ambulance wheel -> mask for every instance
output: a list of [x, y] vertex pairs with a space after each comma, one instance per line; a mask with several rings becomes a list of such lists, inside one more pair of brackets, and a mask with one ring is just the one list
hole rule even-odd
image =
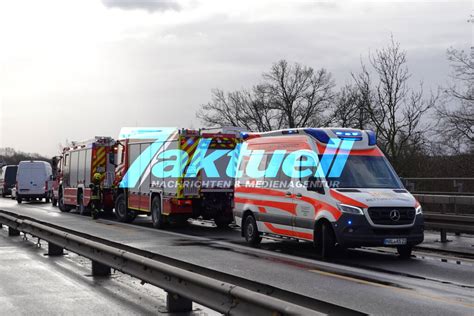
[[246, 241], [249, 245], [254, 246], [258, 245], [261, 241], [262, 239], [258, 230], [257, 224], [253, 215], [250, 215], [245, 218], [244, 226], [243, 227], [244, 234]]
[[335, 249], [335, 239], [334, 232], [330, 224], [325, 222], [322, 226], [322, 249], [321, 254], [323, 258], [328, 258], [334, 255]]
[[400, 257], [400, 258], [405, 259], [409, 259], [411, 256], [413, 247], [405, 245], [406, 246], [399, 246], [397, 247], [397, 251]]
[[152, 223], [154, 228], [162, 229], [165, 225], [165, 220], [163, 214], [162, 216], [161, 207], [161, 200], [159, 196], [155, 196], [152, 201], [152, 206], [151, 204], [152, 210], [151, 209], [152, 215]]
[[115, 213], [118, 221], [121, 222], [129, 223], [133, 221], [136, 217], [135, 213], [131, 213], [128, 209], [125, 197], [126, 196], [122, 193], [117, 197], [115, 205]]

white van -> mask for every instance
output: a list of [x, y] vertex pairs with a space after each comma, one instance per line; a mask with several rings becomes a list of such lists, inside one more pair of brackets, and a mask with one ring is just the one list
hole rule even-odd
[[421, 207], [414, 197], [406, 190], [390, 164], [376, 144], [376, 135], [372, 131], [338, 128], [302, 128], [243, 135], [245, 141], [241, 149], [235, 187], [234, 208], [234, 217], [237, 225], [242, 226], [242, 234], [249, 244], [256, 245], [261, 241], [262, 236], [274, 236], [311, 241], [321, 250], [323, 257], [329, 255], [338, 248], [368, 246], [396, 247], [401, 257], [410, 257], [413, 246], [422, 242], [424, 237], [424, 226]]
[[48, 203], [52, 195], [52, 170], [51, 166], [48, 162], [40, 161], [21, 161], [18, 166], [17, 176], [16, 199], [19, 204], [22, 200], [43, 199]]

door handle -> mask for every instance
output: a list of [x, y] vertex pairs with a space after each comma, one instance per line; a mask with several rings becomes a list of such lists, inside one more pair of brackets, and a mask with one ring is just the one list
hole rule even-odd
[[301, 198], [302, 196], [302, 194], [301, 193], [297, 193], [296, 196], [297, 198]]
[[287, 197], [291, 197], [291, 192], [286, 192], [285, 195]]

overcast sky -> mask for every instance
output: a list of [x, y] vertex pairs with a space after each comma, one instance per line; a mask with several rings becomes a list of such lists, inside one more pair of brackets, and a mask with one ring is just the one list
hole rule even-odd
[[339, 86], [349, 81], [349, 71], [357, 71], [361, 60], [367, 53], [387, 44], [391, 33], [407, 52], [414, 85], [420, 80], [425, 80], [425, 86], [434, 88], [446, 82], [449, 71], [445, 50], [450, 47], [469, 50], [473, 40], [473, 24], [467, 22], [473, 9], [471, 1], [350, 1], [209, 0], [145, 1], [119, 0], [43, 1], [0, 0], [0, 146], [50, 155], [57, 154], [59, 143], [69, 140], [82, 140], [98, 135], [117, 136], [121, 126], [160, 126], [201, 127], [194, 115], [200, 104], [209, 102], [212, 88], [234, 90], [251, 86], [259, 81], [262, 72], [268, 70], [272, 63], [282, 58], [318, 68], [324, 67], [332, 72]]

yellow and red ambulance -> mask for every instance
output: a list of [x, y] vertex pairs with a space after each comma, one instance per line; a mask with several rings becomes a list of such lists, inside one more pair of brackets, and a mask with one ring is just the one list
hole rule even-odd
[[276, 236], [314, 242], [324, 256], [330, 255], [338, 248], [368, 246], [384, 246], [397, 247], [399, 254], [404, 257], [409, 257], [413, 246], [422, 242], [424, 237], [423, 231], [424, 227], [421, 206], [416, 200], [403, 186], [399, 178], [382, 152], [377, 146], [375, 132], [343, 128], [300, 128], [258, 133], [243, 134], [244, 141], [240, 154], [235, 186], [234, 213], [236, 224], [242, 227], [242, 236], [252, 245], [258, 244], [263, 236]]

